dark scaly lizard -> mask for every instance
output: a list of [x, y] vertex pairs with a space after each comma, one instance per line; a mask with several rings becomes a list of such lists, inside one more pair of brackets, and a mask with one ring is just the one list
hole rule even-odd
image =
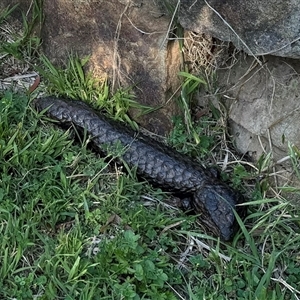
[[237, 226], [235, 216], [232, 210], [236, 210], [240, 216], [244, 216], [244, 208], [237, 205], [244, 201], [243, 196], [235, 191], [215, 176], [208, 170], [196, 164], [190, 159], [170, 148], [161, 144], [147, 136], [133, 131], [121, 124], [106, 117], [105, 115], [97, 113], [87, 105], [80, 101], [73, 101], [50, 96], [35, 100], [35, 106], [38, 111], [47, 109], [46, 114], [50, 118], [58, 121], [63, 125], [68, 125], [73, 124], [78, 128], [87, 132], [92, 138], [93, 143], [101, 153], [105, 153], [106, 149], [113, 147], [117, 144], [121, 145], [125, 150], [121, 155], [120, 163], [123, 160], [128, 166], [137, 168], [137, 174], [155, 185], [167, 190], [182, 194], [185, 197], [191, 197], [191, 205], [196, 214], [199, 214], [200, 221], [206, 225], [212, 232], [219, 236], [225, 241], [230, 240], [234, 234]]

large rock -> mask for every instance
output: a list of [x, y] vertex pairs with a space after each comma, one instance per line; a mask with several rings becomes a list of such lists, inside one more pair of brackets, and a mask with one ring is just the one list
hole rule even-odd
[[300, 6], [298, 1], [292, 0], [267, 0], [263, 1], [259, 0], [230, 0], [226, 1], [212, 0], [207, 1], [203, 0], [182, 0], [180, 10], [179, 19], [182, 26], [186, 29], [197, 32], [205, 33], [224, 41], [232, 41], [237, 48], [245, 51], [251, 55], [261, 55], [270, 54], [278, 56], [294, 58], [300, 58], [300, 40], [299, 36], [300, 28]]
[[177, 75], [180, 63], [178, 46], [177, 42], [167, 43], [165, 39], [169, 23], [169, 18], [162, 15], [154, 1], [124, 1], [119, 0], [103, 1], [96, 1], [44, 0], [45, 23], [43, 27], [43, 48], [48, 57], [55, 60], [64, 59], [71, 50], [82, 56], [91, 54], [90, 67], [96, 77], [108, 76], [114, 89], [121, 87], [133, 87], [138, 102], [152, 107], [164, 106], [163, 108], [138, 120], [146, 128], [159, 134], [163, 134], [171, 128], [171, 117], [175, 112], [176, 108], [173, 101], [166, 103], [178, 86], [178, 80]]
[[[43, 0], [43, 10], [45, 19], [42, 29], [43, 50], [49, 59], [58, 64], [66, 61], [71, 51], [82, 57], [87, 55], [91, 57], [88, 68], [95, 76], [103, 78], [107, 77], [113, 89], [132, 87], [138, 102], [144, 105], [162, 108], [152, 113], [138, 119], [143, 126], [152, 131], [162, 135], [169, 131], [171, 127], [171, 117], [178, 113], [174, 101], [168, 101], [179, 86], [179, 79], [177, 75], [180, 67], [180, 51], [177, 41], [167, 41], [170, 18], [161, 12], [161, 7], [154, 1], [128, 0], [93, 1]], [[2, 0], [1, 7], [19, 2], [21, 10], [26, 12], [31, 4], [32, 0]], [[136, 116], [137, 111], [132, 111], [132, 115]]]
[[272, 152], [275, 160], [279, 160], [288, 154], [288, 141], [300, 149], [300, 74], [300, 68], [299, 63], [295, 60], [271, 56], [265, 57], [265, 61], [261, 65], [252, 57], [240, 55], [234, 57], [236, 63], [227, 68], [222, 68], [217, 71], [218, 77], [218, 85], [223, 96], [225, 103], [228, 108], [231, 121], [231, 126], [238, 149], [243, 153], [249, 153], [254, 159], [258, 159], [262, 153]]

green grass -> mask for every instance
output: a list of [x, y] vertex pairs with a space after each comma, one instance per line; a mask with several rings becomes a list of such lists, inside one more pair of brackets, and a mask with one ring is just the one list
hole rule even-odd
[[[129, 299], [134, 299], [135, 292], [144, 293], [151, 298], [164, 293], [168, 295], [167, 291], [161, 292], [168, 275], [163, 270], [170, 265], [168, 257], [158, 253], [154, 248], [163, 246], [168, 247], [169, 239], [149, 248], [152, 241], [164, 227], [168, 225], [172, 219], [164, 218], [164, 212], [156, 208], [148, 210], [142, 206], [141, 194], [151, 192], [150, 187], [132, 180], [129, 175], [117, 174], [105, 161], [86, 148], [86, 142], [81, 145], [74, 144], [72, 136], [54, 128], [45, 127], [40, 123], [39, 118], [27, 105], [28, 99], [7, 92], [1, 99], [1, 175], [1, 212], [0, 216], [1, 230], [1, 298], [15, 297], [19, 299], [31, 299], [35, 295], [41, 295], [45, 299], [55, 299], [59, 296], [63, 297], [87, 299], [118, 297], [123, 294]], [[102, 228], [112, 214], [120, 215], [122, 224], [110, 224], [102, 234]], [[99, 246], [98, 256], [91, 255], [89, 248]], [[102, 241], [93, 246], [91, 241], [94, 236]], [[132, 231], [126, 230], [126, 226], [130, 226]], [[151, 231], [147, 228], [152, 224]], [[162, 197], [159, 191], [157, 197]]]
[[[248, 195], [248, 216], [244, 222], [237, 217], [241, 228], [231, 243], [225, 244], [207, 234], [195, 216], [188, 216], [166, 204], [170, 196], [142, 181], [137, 181], [134, 170], [125, 172], [114, 164], [113, 159], [119, 153], [113, 153], [107, 157], [101, 157], [91, 149], [88, 136], [75, 139], [76, 133], [71, 129], [66, 131], [48, 123], [47, 119], [33, 110], [29, 104], [37, 91], [32, 95], [0, 90], [0, 299], [215, 299], [298, 299], [300, 282], [299, 233], [299, 207], [295, 206], [280, 194], [270, 197], [270, 183], [266, 177], [259, 181], [262, 175], [266, 175], [270, 161], [269, 157], [262, 157], [253, 168], [237, 163], [233, 165], [231, 173], [220, 174], [226, 179], [230, 178], [233, 185]], [[129, 90], [120, 91], [114, 96], [109, 95], [107, 83], [96, 82], [82, 71], [86, 61], [72, 56], [65, 67], [56, 68], [43, 56], [39, 68], [46, 71], [46, 87], [50, 93], [82, 99], [93, 104], [95, 108], [104, 108], [117, 119], [126, 121], [128, 109], [133, 105]], [[184, 118], [175, 120], [175, 127], [169, 138], [170, 143], [179, 150], [197, 159], [210, 158], [225, 130], [217, 123], [218, 113], [194, 123], [188, 112], [192, 94], [202, 81], [184, 72], [182, 107], [185, 112]], [[290, 156], [297, 175], [300, 160], [299, 149], [290, 146]], [[300, 194], [296, 187], [286, 187], [279, 190], [296, 196]], [[250, 184], [252, 188], [245, 187], [245, 183]]]
[[[167, 208], [160, 204], [167, 196], [143, 182], [137, 182], [134, 175], [116, 171], [115, 166], [93, 152], [89, 147], [86, 139], [81, 142], [75, 142], [72, 133], [63, 131], [43, 121], [28, 105], [28, 97], [8, 92], [1, 96], [0, 143], [0, 170], [2, 175], [0, 185], [0, 253], [1, 265], [0, 274], [0, 298], [37, 299], [148, 299], [217, 299], [296, 299], [287, 286], [297, 289], [300, 279], [298, 248], [299, 242], [299, 212], [284, 199], [257, 199], [250, 204], [246, 225], [241, 223], [242, 230], [235, 238], [232, 244], [223, 244], [207, 235], [195, 222], [195, 218]], [[184, 260], [182, 255], [188, 249], [191, 239], [197, 239], [212, 247], [211, 251], [192, 248]], [[159, 201], [149, 207], [144, 205], [144, 195]], [[232, 259], [228, 262], [221, 258], [220, 253]], [[183, 267], [178, 263], [183, 258]], [[275, 280], [284, 280], [285, 284]]]
[[84, 68], [90, 57], [87, 57], [81, 59], [75, 55], [71, 54], [66, 64], [62, 67], [54, 66], [47, 57], [42, 55], [40, 58], [40, 65], [37, 69], [44, 79], [46, 83], [46, 87], [49, 94], [65, 97], [76, 100], [80, 99], [88, 103], [96, 109], [103, 109], [114, 119], [119, 121], [128, 123], [133, 129], [138, 129], [138, 124], [129, 117], [128, 112], [130, 108], [136, 108], [140, 110], [142, 115], [156, 109], [142, 105], [135, 101], [134, 96], [131, 92], [130, 88], [121, 90], [117, 90], [113, 96], [109, 97], [109, 87], [106, 80], [98, 80], [89, 73], [84, 72]]
[[[29, 13], [30, 17], [25, 15], [25, 13], [22, 14], [22, 33], [18, 32], [12, 32], [7, 41], [2, 41], [0, 45], [0, 54], [5, 53], [6, 55], [10, 55], [14, 56], [17, 60], [27, 61], [36, 55], [41, 42], [40, 38], [32, 34], [34, 30], [38, 30], [38, 28], [41, 28], [43, 20], [42, 5], [42, 0], [36, 0], [32, 2], [32, 6], [30, 14]], [[1, 12], [0, 19], [0, 26], [6, 23], [10, 15], [18, 6], [18, 4], [8, 8]]]

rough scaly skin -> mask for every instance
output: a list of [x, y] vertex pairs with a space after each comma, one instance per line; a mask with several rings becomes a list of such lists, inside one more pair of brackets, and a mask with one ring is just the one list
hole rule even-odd
[[213, 232], [226, 241], [230, 240], [235, 232], [236, 226], [236, 220], [233, 212], [234, 208], [241, 216], [244, 214], [243, 208], [235, 206], [243, 201], [243, 197], [217, 178], [209, 171], [197, 165], [192, 161], [174, 150], [161, 144], [142, 134], [129, 130], [126, 126], [122, 126], [117, 122], [97, 113], [84, 103], [80, 101], [67, 100], [50, 96], [35, 100], [35, 106], [38, 111], [47, 110], [46, 115], [64, 125], [74, 124], [77, 128], [86, 130], [88, 134], [92, 137], [93, 143], [102, 153], [106, 153], [107, 149], [114, 149], [121, 146], [124, 150], [122, 151], [120, 160], [125, 162], [128, 166], [137, 168], [137, 174], [148, 180], [156, 185], [168, 190], [179, 193], [187, 197], [191, 197], [191, 205], [196, 213], [200, 215], [199, 218]]

